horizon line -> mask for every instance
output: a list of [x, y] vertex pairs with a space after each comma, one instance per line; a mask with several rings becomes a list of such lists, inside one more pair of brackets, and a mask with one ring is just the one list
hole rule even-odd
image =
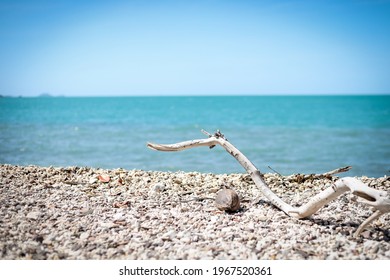
[[56, 95], [48, 93], [44, 93], [36, 95], [12, 95], [0, 94], [0, 98], [97, 98], [102, 97], [100, 98], [131, 97], [240, 97], [273, 96], [278, 96], [282, 97], [289, 96], [317, 96], [321, 97], [326, 96], [383, 96], [390, 95], [390, 91], [389, 93], [263, 93], [227, 94], [143, 94], [145, 95], [140, 94], [114, 95], [107, 95], [103, 94], [91, 95], [71, 95], [61, 95], [63, 94]]

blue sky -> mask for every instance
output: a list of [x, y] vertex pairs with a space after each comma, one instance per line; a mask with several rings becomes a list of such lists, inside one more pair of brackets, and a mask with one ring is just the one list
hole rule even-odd
[[70, 96], [123, 95], [177, 95], [264, 94], [390, 94], [390, 1], [368, 0], [310, 1], [306, 0], [288, 1], [283, 0], [235, 1], [206, 0], [192, 1], [41, 1], [0, 0], [0, 94], [33, 96], [45, 93]]

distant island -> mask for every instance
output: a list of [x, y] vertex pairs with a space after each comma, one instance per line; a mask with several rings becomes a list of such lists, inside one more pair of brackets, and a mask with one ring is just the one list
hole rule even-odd
[[0, 98], [51, 98], [62, 97], [66, 97], [63, 95], [58, 95], [58, 96], [50, 94], [51, 93], [41, 93], [41, 94], [33, 96], [28, 96], [18, 95], [12, 96], [14, 95], [6, 95], [0, 94]]
[[40, 93], [42, 94], [38, 95], [38, 97], [43, 98], [48, 98], [55, 97], [49, 93]]

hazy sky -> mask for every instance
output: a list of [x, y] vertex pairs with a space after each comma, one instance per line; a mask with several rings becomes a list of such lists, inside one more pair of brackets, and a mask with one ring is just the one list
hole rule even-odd
[[42, 93], [57, 95], [145, 95], [192, 94], [285, 94], [390, 93], [390, 1], [360, 0], [297, 1], [271, 0], [248, 1], [244, 0], [174, 1], [80, 1], [66, 0], [62, 1], [0, 0], [0, 95], [38, 95]]

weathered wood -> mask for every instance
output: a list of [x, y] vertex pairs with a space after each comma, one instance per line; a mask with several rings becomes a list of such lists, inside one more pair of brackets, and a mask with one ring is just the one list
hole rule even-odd
[[[390, 212], [390, 198], [387, 192], [376, 190], [367, 186], [366, 184], [352, 177], [347, 177], [341, 178], [334, 183], [334, 185], [324, 190], [313, 197], [305, 204], [299, 207], [294, 207], [286, 203], [273, 192], [268, 186], [264, 179], [262, 174], [254, 165], [251, 161], [226, 139], [222, 133], [218, 131], [213, 135], [207, 132], [201, 131], [210, 138], [204, 139], [200, 139], [182, 142], [174, 144], [158, 144], [148, 143], [147, 146], [152, 149], [160, 151], [179, 151], [191, 148], [203, 146], [207, 146], [211, 148], [219, 144], [240, 163], [250, 175], [257, 187], [259, 187], [264, 196], [274, 205], [293, 218], [301, 219], [309, 216], [316, 212], [325, 205], [336, 199], [339, 196], [350, 190], [354, 195], [358, 196], [358, 201], [374, 208], [375, 212], [361, 224], [355, 233], [355, 237], [359, 235], [367, 225], [384, 214]], [[322, 174], [318, 174], [317, 176], [329, 177], [337, 173], [344, 172], [350, 169], [350, 167], [344, 167]]]

